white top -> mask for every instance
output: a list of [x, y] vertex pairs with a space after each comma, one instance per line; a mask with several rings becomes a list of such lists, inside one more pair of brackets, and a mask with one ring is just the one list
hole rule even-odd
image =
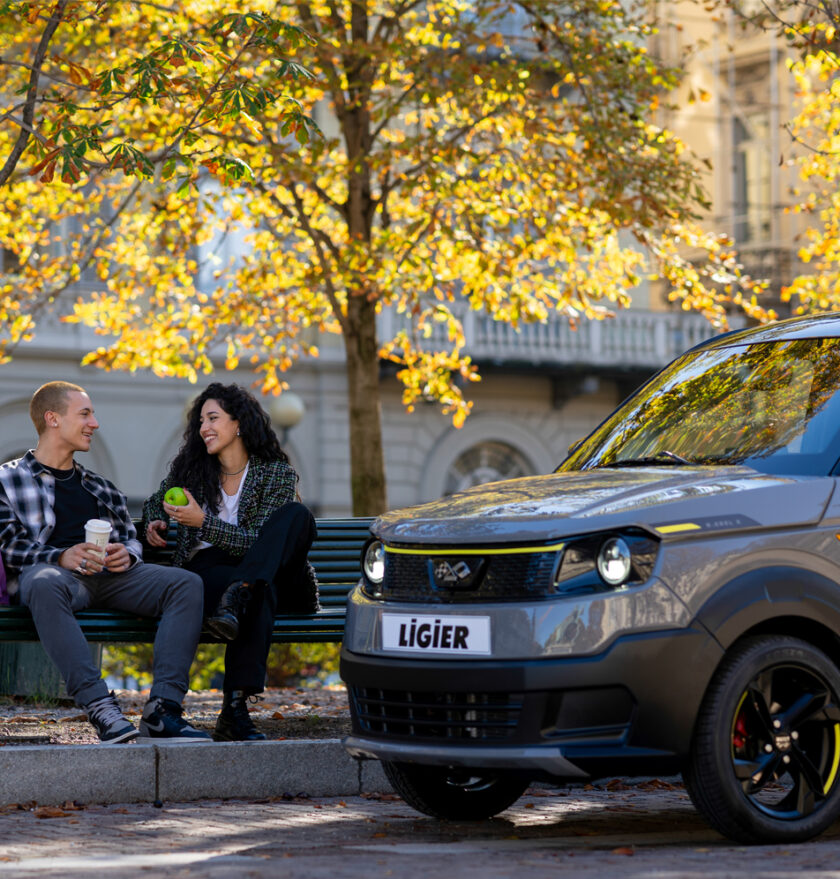
[[[249, 461], [244, 468], [237, 491], [232, 495], [228, 495], [220, 485], [220, 493], [222, 501], [222, 505], [218, 513], [219, 519], [227, 523], [234, 525], [238, 525], [238, 511], [241, 493], [246, 479], [249, 467]], [[211, 546], [210, 542], [200, 541], [191, 550], [189, 558], [191, 558], [199, 551]], [[207, 505], [204, 508], [205, 516], [209, 511]]]
[[220, 485], [220, 492], [222, 500], [222, 507], [218, 514], [219, 518], [223, 521], [233, 525], [238, 525], [238, 512], [240, 497], [248, 473], [249, 461], [246, 465], [237, 490], [234, 495], [228, 495]]

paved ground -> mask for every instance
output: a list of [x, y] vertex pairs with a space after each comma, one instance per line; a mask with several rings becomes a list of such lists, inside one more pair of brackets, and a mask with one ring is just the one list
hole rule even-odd
[[[340, 738], [349, 733], [350, 725], [346, 691], [343, 685], [306, 688], [274, 688], [266, 690], [261, 701], [252, 702], [250, 709], [255, 723], [270, 740], [305, 738], [311, 739]], [[68, 701], [47, 703], [27, 703], [18, 699], [0, 698], [0, 746], [63, 744], [91, 744], [99, 741], [85, 714]], [[184, 702], [187, 715], [198, 728], [212, 730], [221, 706], [222, 694], [219, 690], [189, 691]], [[117, 690], [117, 695], [126, 716], [137, 724], [148, 696], [148, 690]]]
[[[733, 879], [760, 874], [773, 879], [840, 877], [840, 823], [818, 840], [799, 846], [744, 847], [732, 845], [706, 826], [691, 805], [681, 785], [655, 779], [637, 785], [618, 779], [606, 783], [555, 790], [533, 789], [499, 818], [478, 824], [442, 823], [419, 815], [391, 794], [319, 799], [288, 795], [262, 800], [205, 800], [183, 803], [78, 806], [72, 799], [57, 807], [22, 803], [0, 808], [3, 844], [0, 848], [0, 876], [86, 877], [99, 869], [111, 876], [303, 877], [307, 879], [409, 875], [414, 879], [446, 879], [455, 872], [459, 879], [540, 879], [557, 876]], [[347, 724], [346, 695], [341, 689], [271, 691], [255, 711], [255, 721], [274, 739], [309, 737], [314, 729]], [[83, 744], [96, 740], [86, 722], [68, 705], [23, 705], [8, 700], [0, 706], [0, 746], [32, 743]], [[186, 708], [199, 725], [211, 727], [221, 696], [215, 690], [189, 694]], [[146, 693], [121, 692], [128, 714], [141, 709]], [[273, 787], [273, 791], [306, 789], [302, 786]], [[71, 749], [74, 754], [93, 753], [99, 749]]]
[[261, 802], [221, 801], [166, 805], [161, 810], [145, 805], [5, 811], [0, 818], [4, 832], [0, 876], [84, 877], [99, 869], [109, 876], [303, 877], [307, 879], [380, 876], [447, 877], [457, 873], [458, 879], [539, 879], [556, 876], [733, 879], [760, 874], [775, 879], [809, 876], [840, 877], [840, 825], [817, 841], [797, 846], [739, 847], [727, 843], [699, 819], [681, 788], [649, 782], [648, 786], [531, 791], [501, 817], [478, 824], [441, 823], [418, 815], [391, 795], [367, 798], [266, 800]]

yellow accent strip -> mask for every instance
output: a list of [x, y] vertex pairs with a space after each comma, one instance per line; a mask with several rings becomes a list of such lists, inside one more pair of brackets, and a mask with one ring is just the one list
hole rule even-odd
[[527, 554], [556, 551], [564, 549], [564, 543], [559, 543], [546, 546], [481, 549], [437, 548], [433, 549], [410, 549], [393, 547], [383, 544], [384, 550], [389, 553], [414, 555], [433, 556], [494, 555]]
[[700, 530], [701, 526], [694, 523], [684, 523], [680, 524], [670, 525], [656, 527], [656, 531], [662, 534], [674, 533], [687, 531]]
[[835, 735], [834, 737], [835, 743], [832, 767], [824, 788], [824, 794], [827, 795], [835, 780], [840, 764], [840, 724], [834, 724], [834, 731]]

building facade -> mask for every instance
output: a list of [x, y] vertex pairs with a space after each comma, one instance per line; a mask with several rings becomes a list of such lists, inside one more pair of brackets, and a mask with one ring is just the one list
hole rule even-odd
[[[644, 379], [686, 349], [715, 333], [699, 314], [629, 310], [603, 322], [582, 322], [576, 331], [561, 317], [519, 331], [472, 313], [464, 317], [468, 352], [479, 365], [484, 379], [468, 388], [475, 409], [460, 430], [432, 404], [407, 414], [400, 401], [400, 385], [385, 365], [382, 370], [383, 422], [389, 507], [394, 508], [429, 500], [482, 481], [551, 471], [563, 460], [569, 445], [589, 432]], [[42, 325], [34, 341], [20, 347], [11, 363], [0, 366], [0, 459], [16, 457], [36, 443], [27, 408], [33, 390], [48, 380], [62, 379], [80, 384], [90, 392], [101, 427], [82, 462], [116, 482], [128, 496], [134, 513], [158, 485], [178, 447], [184, 427], [184, 411], [203, 385], [156, 377], [148, 373], [117, 373], [79, 365], [81, 354], [95, 346], [96, 336], [77, 325], [52, 322]], [[305, 413], [299, 424], [287, 432], [285, 446], [300, 475], [300, 494], [319, 516], [351, 515], [346, 381], [340, 338], [323, 339], [320, 358], [299, 364], [287, 375], [292, 390], [304, 401]], [[241, 369], [206, 378], [250, 385], [255, 376]], [[272, 414], [274, 397], [262, 401]], [[381, 318], [386, 333], [388, 315]]]
[[[686, 73], [682, 86], [661, 114], [661, 123], [679, 135], [700, 159], [708, 160], [705, 183], [711, 205], [704, 223], [708, 228], [728, 234], [736, 243], [741, 263], [751, 277], [770, 281], [765, 303], [785, 314], [788, 307], [778, 296], [802, 268], [797, 252], [810, 217], [790, 209], [803, 198], [797, 192], [807, 188], [800, 178], [796, 160], [803, 150], [785, 128], [796, 112], [796, 86], [788, 67], [795, 54], [774, 29], [759, 29], [729, 8], [706, 9], [700, 4], [679, 4], [658, 0], [655, 5], [659, 20], [667, 23], [650, 49], [674, 65], [684, 65]], [[769, 7], [758, 1], [751, 4], [754, 12], [766, 12]], [[750, 2], [739, 3], [743, 13], [750, 13]]]

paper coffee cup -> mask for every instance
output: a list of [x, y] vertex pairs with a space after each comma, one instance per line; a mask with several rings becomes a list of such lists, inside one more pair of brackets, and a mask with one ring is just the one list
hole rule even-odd
[[112, 529], [112, 525], [109, 521], [98, 519], [90, 519], [85, 524], [85, 541], [96, 545], [104, 550], [108, 545]]

